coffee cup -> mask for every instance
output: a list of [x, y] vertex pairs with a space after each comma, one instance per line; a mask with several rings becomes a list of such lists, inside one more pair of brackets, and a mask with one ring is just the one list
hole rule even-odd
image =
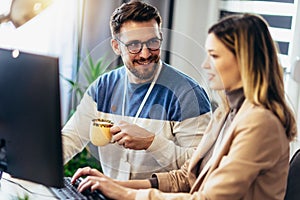
[[93, 119], [90, 126], [90, 139], [92, 143], [93, 144], [97, 146], [102, 146], [106, 145], [111, 142], [112, 138], [112, 136], [110, 132], [110, 128], [113, 126], [113, 122], [109, 120], [103, 119]]

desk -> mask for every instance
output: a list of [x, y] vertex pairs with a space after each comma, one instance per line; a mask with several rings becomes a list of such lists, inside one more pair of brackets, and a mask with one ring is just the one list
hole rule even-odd
[[23, 180], [10, 177], [8, 173], [3, 173], [2, 178], [0, 181], [0, 199], [6, 200], [22, 198], [26, 197], [26, 195], [29, 197], [28, 200], [46, 200], [57, 199], [48, 189], [46, 186], [28, 181]]

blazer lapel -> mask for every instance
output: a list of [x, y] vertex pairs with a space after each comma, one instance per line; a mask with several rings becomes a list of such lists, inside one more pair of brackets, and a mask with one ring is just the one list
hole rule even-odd
[[[195, 176], [196, 176], [198, 168], [201, 163], [198, 162], [206, 155], [206, 154], [212, 147], [216, 141], [221, 129], [228, 114], [227, 112], [221, 119], [222, 120], [218, 120], [217, 125], [215, 124], [216, 120], [211, 121], [211, 122], [208, 127], [205, 134], [193, 155], [190, 162], [189, 169], [190, 175]], [[197, 187], [201, 181], [200, 181], [209, 168], [210, 165], [206, 164], [205, 165], [203, 169], [198, 176], [199, 177], [194, 177], [195, 182], [191, 188], [191, 192], [198, 189], [200, 187]]]
[[[249, 103], [246, 99], [245, 101], [236, 115], [235, 118], [230, 126], [228, 127], [227, 132], [224, 137], [220, 147], [219, 148], [219, 149], [215, 156], [210, 159], [212, 159], [209, 165], [206, 165], [200, 174], [196, 181], [198, 186], [197, 188], [193, 187], [194, 190], [193, 193], [195, 190], [199, 190], [199, 187], [201, 183], [201, 186], [200, 191], [203, 186], [204, 186], [208, 176], [211, 173], [216, 169], [220, 162], [224, 154], [227, 153], [229, 147], [227, 146], [230, 146], [232, 139], [233, 130], [236, 126], [238, 122], [237, 118], [238, 119], [247, 112], [246, 110], [248, 109], [250, 104]], [[223, 125], [224, 124], [222, 124], [221, 129]]]

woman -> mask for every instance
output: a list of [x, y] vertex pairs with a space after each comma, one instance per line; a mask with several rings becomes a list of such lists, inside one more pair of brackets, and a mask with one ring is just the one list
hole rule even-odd
[[285, 193], [289, 162], [289, 143], [296, 135], [296, 126], [295, 119], [285, 100], [283, 80], [283, 72], [278, 60], [276, 47], [268, 30], [267, 23], [258, 15], [245, 14], [243, 15], [235, 15], [224, 18], [209, 29], [206, 44], [208, 55], [203, 67], [207, 72], [210, 87], [215, 90], [224, 90], [226, 95], [229, 109], [217, 109], [204, 137], [198, 147], [192, 158], [183, 165], [180, 170], [175, 170], [168, 173], [162, 173], [154, 174], [150, 180], [137, 180], [122, 182], [110, 179], [94, 169], [86, 168], [80, 169], [73, 175], [73, 181], [81, 176], [87, 176], [78, 187], [79, 191], [89, 188], [93, 190], [97, 189], [101, 191], [107, 196], [114, 199], [215, 199], [219, 200], [250, 199], [256, 200], [283, 199]]

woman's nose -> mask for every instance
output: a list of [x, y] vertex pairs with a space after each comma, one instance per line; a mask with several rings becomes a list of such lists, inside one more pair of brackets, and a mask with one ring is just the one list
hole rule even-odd
[[208, 57], [206, 57], [201, 66], [202, 68], [206, 69], [210, 68], [210, 62]]

